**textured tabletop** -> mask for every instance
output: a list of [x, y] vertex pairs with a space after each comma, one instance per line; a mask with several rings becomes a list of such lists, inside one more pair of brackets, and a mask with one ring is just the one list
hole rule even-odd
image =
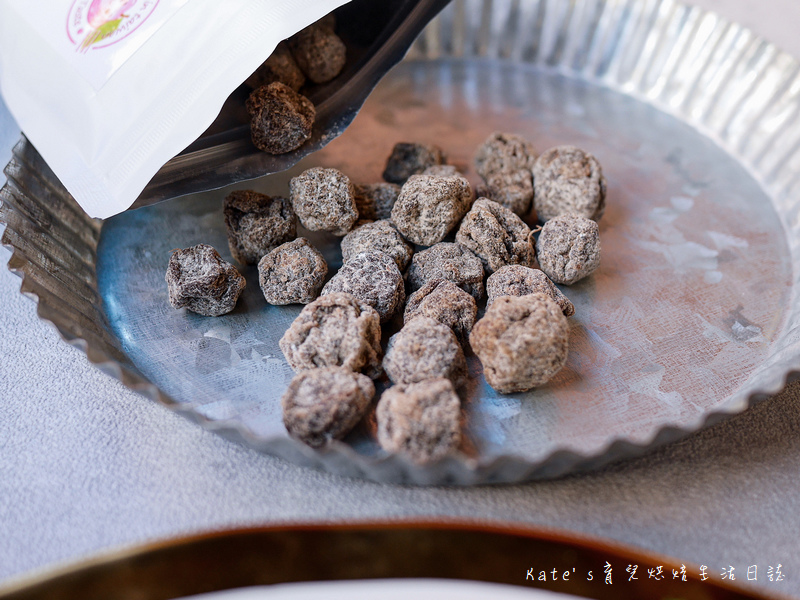
[[[598, 472], [524, 485], [462, 489], [398, 487], [345, 479], [304, 469], [235, 445], [138, 396], [88, 363], [84, 355], [64, 343], [50, 325], [37, 320], [35, 303], [19, 294], [19, 280], [3, 268], [0, 272], [0, 580], [136, 543], [198, 531], [267, 523], [444, 516], [526, 523], [556, 527], [608, 538], [708, 567], [715, 576], [732, 565], [738, 581], [746, 581], [748, 566], [759, 565], [759, 586], [800, 598], [800, 385], [796, 384], [743, 414], [649, 455], [610, 466]], [[784, 0], [756, 3], [745, 0], [706, 0], [698, 3], [744, 24], [800, 57], [800, 42], [791, 30], [800, 20], [800, 2]], [[5, 164], [19, 132], [4, 105], [0, 104], [0, 163]], [[771, 583], [766, 577], [767, 568], [781, 564], [785, 581]], [[4, 264], [10, 253], [0, 250]]]

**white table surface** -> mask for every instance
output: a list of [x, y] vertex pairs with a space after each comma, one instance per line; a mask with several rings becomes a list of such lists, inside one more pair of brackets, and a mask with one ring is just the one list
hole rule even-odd
[[[616, 464], [595, 473], [523, 485], [461, 489], [398, 487], [345, 479], [301, 468], [235, 445], [142, 398], [90, 365], [83, 354], [63, 343], [52, 326], [37, 319], [35, 303], [19, 294], [19, 278], [0, 268], [0, 585], [16, 576], [126, 546], [194, 532], [257, 524], [437, 516], [518, 522], [557, 527], [611, 539], [708, 567], [716, 577], [724, 567], [735, 566], [738, 581], [745, 580], [748, 565], [759, 564], [759, 586], [800, 598], [800, 387], [796, 385], [740, 416], [643, 457]], [[795, 0], [705, 0], [694, 2], [747, 26], [800, 57], [800, 3]], [[0, 163], [5, 164], [20, 132], [0, 101]], [[781, 564], [786, 579], [779, 583], [766, 581], [766, 566]], [[9, 251], [0, 249], [4, 264]]]

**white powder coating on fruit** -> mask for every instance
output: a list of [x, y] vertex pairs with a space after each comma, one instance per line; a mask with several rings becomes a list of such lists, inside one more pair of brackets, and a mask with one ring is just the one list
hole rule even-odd
[[389, 388], [382, 395], [376, 410], [378, 441], [384, 450], [403, 454], [416, 463], [423, 464], [440, 459], [456, 450], [461, 440], [461, 403], [449, 379], [441, 378], [424, 380], [419, 383]]
[[574, 305], [541, 270], [518, 265], [509, 265], [499, 269], [487, 278], [486, 284], [487, 298], [487, 309], [498, 298], [504, 296], [523, 296], [538, 292], [545, 293], [555, 300], [566, 317], [572, 316], [575, 312]]
[[307, 304], [315, 299], [319, 294], [328, 271], [327, 263], [321, 253], [304, 238], [298, 238], [276, 248], [263, 257], [258, 264], [259, 284], [267, 302], [274, 305], [283, 305], [297, 303]]
[[205, 244], [199, 244], [190, 248], [174, 250], [170, 257], [165, 277], [168, 288], [168, 300], [174, 308], [185, 308], [205, 316], [219, 316], [233, 310], [240, 295], [246, 285], [246, 280], [232, 264], [225, 262], [213, 247]]
[[421, 316], [412, 320], [390, 339], [383, 365], [387, 375], [394, 384], [416, 383], [428, 379], [442, 377], [450, 379], [456, 387], [464, 382], [467, 375], [465, 358], [460, 344], [450, 328], [431, 318]]
[[321, 297], [305, 306], [281, 339], [279, 345], [290, 366], [297, 372], [327, 366], [343, 366], [355, 371], [361, 371], [373, 378], [380, 375], [382, 353], [380, 319], [378, 313], [369, 305], [344, 292], [336, 292]]
[[535, 151], [532, 144], [520, 135], [496, 131], [489, 135], [476, 152], [475, 159], [476, 169], [480, 176], [486, 179], [495, 173], [508, 173], [523, 170], [530, 171], [536, 159]]
[[472, 189], [467, 179], [460, 175], [450, 176], [412, 175], [404, 185], [392, 209], [391, 218], [392, 222], [404, 237], [415, 244], [431, 246], [444, 240], [447, 235], [458, 223], [468, 211], [472, 202]]
[[404, 314], [404, 323], [409, 323], [412, 319], [422, 316], [431, 318], [451, 328], [462, 345], [467, 343], [469, 334], [475, 322], [477, 315], [477, 305], [475, 299], [468, 293], [450, 281], [436, 279], [428, 282], [408, 298]]
[[451, 281], [472, 295], [476, 300], [482, 298], [484, 291], [484, 270], [481, 261], [471, 251], [456, 243], [442, 242], [414, 255], [407, 273], [407, 279], [411, 289], [416, 290], [422, 287], [429, 281], [440, 279]]
[[322, 296], [337, 292], [344, 292], [351, 294], [361, 302], [368, 304], [378, 312], [381, 322], [389, 321], [402, 307], [405, 301], [405, 294], [403, 277], [392, 258], [378, 249], [357, 254], [345, 263], [322, 290]]
[[327, 231], [339, 236], [343, 236], [350, 231], [359, 217], [354, 197], [355, 192], [353, 184], [347, 176], [339, 170], [331, 168], [314, 167], [291, 179], [290, 184], [291, 203], [294, 210], [304, 227], [312, 231]]
[[573, 146], [564, 145], [552, 148], [540, 155], [533, 166], [534, 188], [534, 207], [540, 220], [545, 221], [568, 212], [574, 212], [597, 222], [603, 216], [606, 200], [606, 182], [599, 162], [593, 155]]
[[362, 252], [373, 250], [380, 250], [392, 258], [401, 272], [407, 268], [413, 254], [413, 247], [406, 242], [389, 220], [380, 220], [360, 225], [347, 234], [341, 241], [342, 258], [345, 263], [358, 254]]
[[576, 213], [566, 213], [549, 220], [543, 227], [536, 244], [538, 261], [542, 271], [555, 283], [570, 285], [590, 275], [599, 267], [601, 251], [598, 226], [596, 222]]
[[515, 213], [494, 201], [480, 197], [473, 205], [462, 221], [456, 234], [456, 242], [470, 250], [481, 260], [488, 274], [506, 265], [517, 264], [532, 268], [535, 261], [535, 251], [531, 241], [531, 230]]
[[569, 328], [567, 320], [558, 304], [546, 294], [536, 293], [519, 297], [504, 296], [495, 301], [473, 328], [470, 338], [472, 348], [481, 361], [487, 383], [500, 393], [511, 393], [524, 391], [545, 384], [563, 367], [567, 360]]
[[356, 425], [368, 408], [375, 391], [374, 385], [370, 378], [345, 367], [326, 367], [303, 371], [295, 376], [281, 399], [284, 424], [291, 435], [313, 447], [320, 447], [331, 439], [341, 439]]

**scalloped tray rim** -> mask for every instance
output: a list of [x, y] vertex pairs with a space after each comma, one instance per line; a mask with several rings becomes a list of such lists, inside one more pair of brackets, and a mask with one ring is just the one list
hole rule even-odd
[[[644, 442], [633, 442], [619, 436], [613, 438], [599, 451], [590, 455], [560, 447], [536, 462], [511, 454], [499, 455], [485, 462], [457, 454], [421, 468], [399, 455], [371, 458], [358, 454], [345, 443], [334, 441], [321, 451], [315, 451], [290, 438], [259, 438], [241, 426], [225, 420], [212, 421], [171, 398], [134, 369], [120, 363], [63, 327], [47, 314], [47, 305], [26, 283], [27, 259], [19, 253], [4, 230], [1, 243], [12, 252], [6, 267], [22, 279], [19, 292], [37, 302], [37, 317], [53, 325], [63, 340], [84, 353], [89, 361], [130, 389], [233, 441], [294, 463], [349, 477], [363, 478], [384, 483], [423, 485], [470, 485], [494, 483], [512, 483], [556, 477], [597, 468], [624, 458], [640, 455], [656, 448], [679, 440], [737, 414], [782, 391], [788, 382], [800, 376], [800, 354], [784, 365], [781, 373], [747, 394], [736, 392], [717, 408], [703, 413], [686, 426], [668, 424], [656, 427]], [[625, 89], [628, 95], [652, 104], [664, 112], [681, 118], [672, 108], [632, 89]], [[698, 123], [680, 119], [698, 130], [726, 151], [730, 152], [718, 135]], [[740, 162], [771, 197], [768, 183], [752, 165], [738, 157]], [[683, 6], [688, 10], [699, 11], [699, 16], [717, 18], [721, 24], [733, 24], [712, 12]], [[537, 66], [573, 78], [577, 72], [562, 66], [546, 67]], [[0, 223], [5, 224], [4, 212], [18, 209], [5, 200], [0, 205]], [[741, 26], [742, 33], [751, 36], [752, 43], [773, 45]], [[588, 78], [592, 83], [613, 89], [606, 77]], [[776, 57], [790, 58], [796, 69], [800, 69], [799, 61], [778, 49]], [[791, 293], [793, 306], [800, 293], [795, 284]], [[785, 322], [783, 329], [784, 334], [792, 328]]]

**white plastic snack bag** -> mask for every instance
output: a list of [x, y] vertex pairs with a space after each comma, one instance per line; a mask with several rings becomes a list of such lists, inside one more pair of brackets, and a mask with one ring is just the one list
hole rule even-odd
[[273, 52], [277, 44], [349, 0], [0, 0], [0, 89], [19, 126], [71, 194], [91, 217], [107, 218], [128, 208], [160, 167], [198, 137], [214, 120], [227, 97]]

